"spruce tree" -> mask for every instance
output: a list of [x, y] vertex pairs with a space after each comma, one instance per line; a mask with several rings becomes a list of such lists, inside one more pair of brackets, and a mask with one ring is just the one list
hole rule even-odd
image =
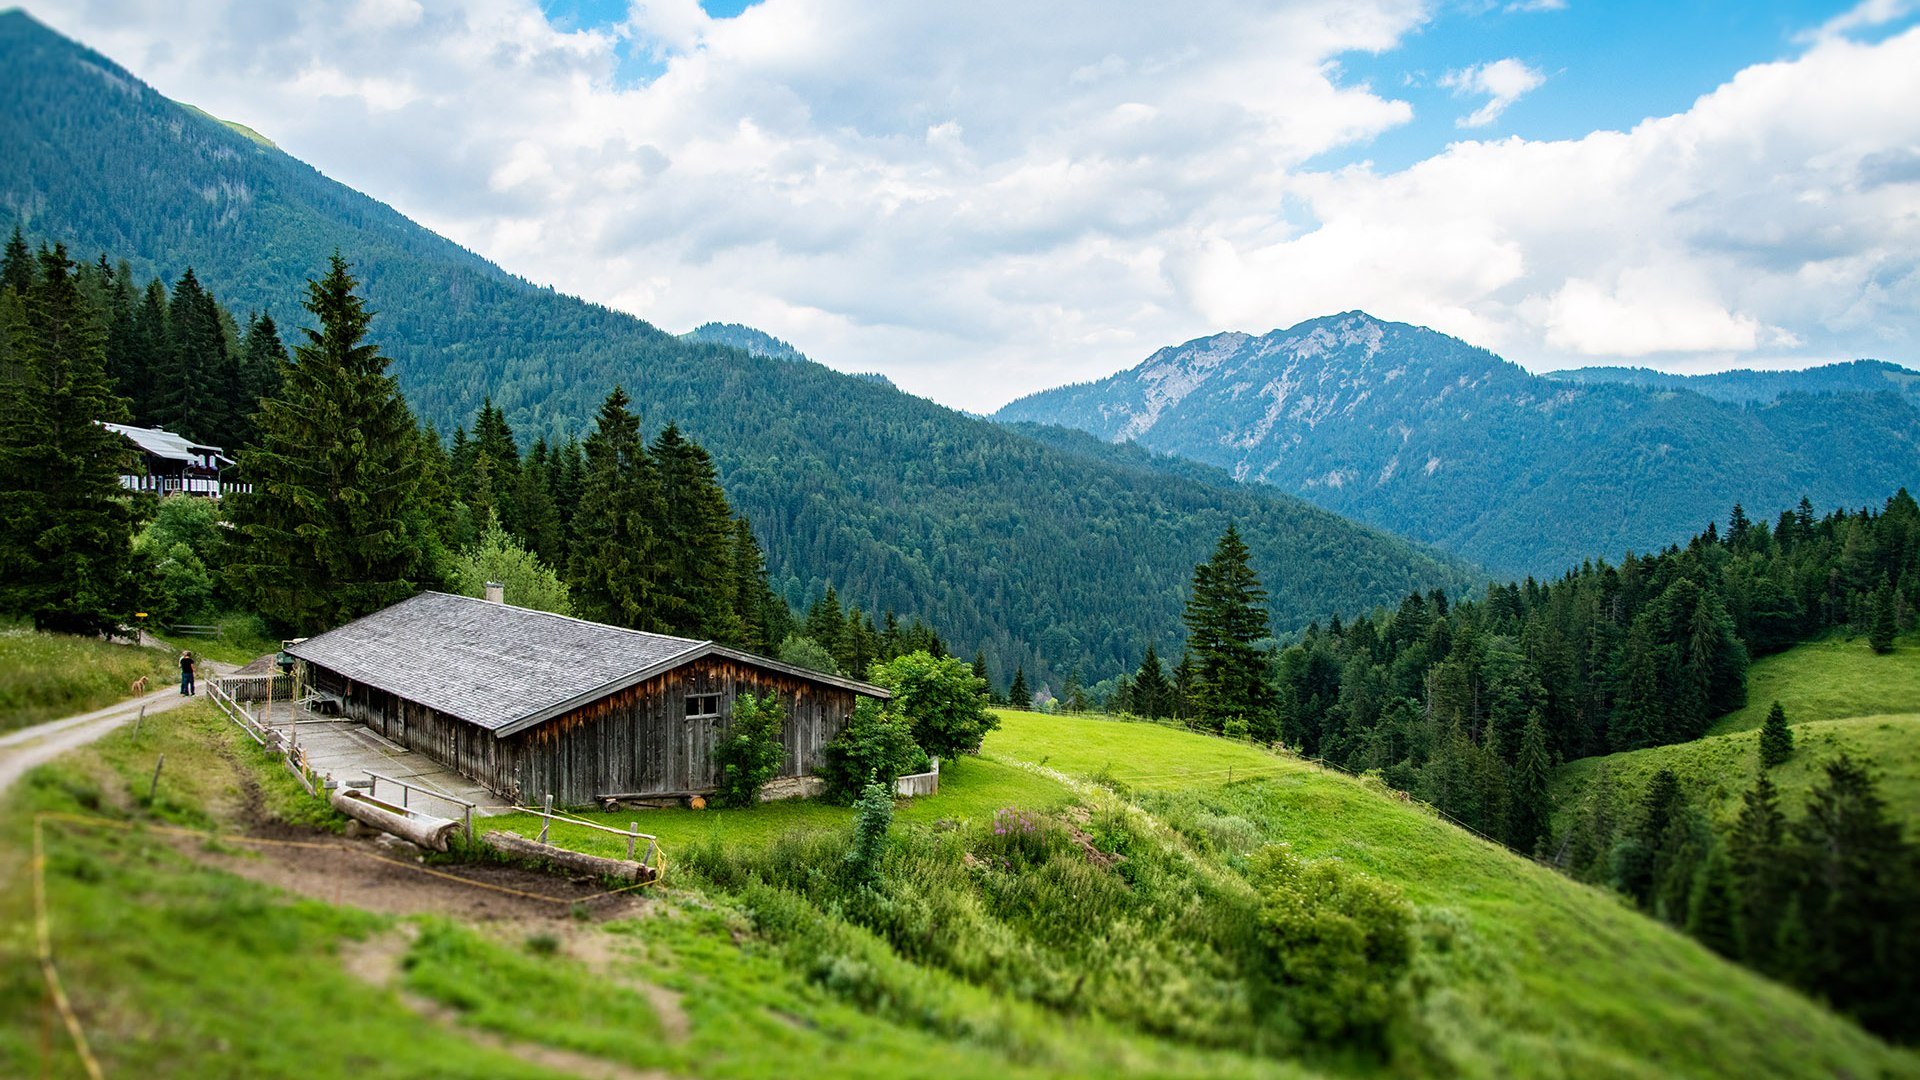
[[780, 616], [785, 614], [785, 604], [772, 591], [767, 580], [764, 555], [746, 518], [741, 516], [733, 522], [733, 545], [729, 563], [731, 578], [729, 586], [730, 602], [738, 628], [739, 644], [766, 655], [773, 655], [785, 633]]
[[1530, 855], [1545, 838], [1550, 826], [1552, 807], [1549, 786], [1551, 759], [1548, 751], [1545, 730], [1537, 711], [1530, 715], [1523, 729], [1520, 746], [1511, 775], [1510, 787], [1507, 842], [1515, 851]]
[[[137, 468], [130, 444], [99, 424], [126, 420], [125, 401], [113, 395], [105, 365], [105, 333], [81, 299], [64, 246], [40, 251], [13, 333], [11, 370], [0, 370], [0, 611], [32, 619], [37, 629], [85, 634], [113, 631], [131, 614], [132, 508], [118, 477]], [[7, 289], [16, 287], [17, 269], [7, 266]]]
[[1258, 738], [1269, 739], [1274, 735], [1274, 695], [1267, 678], [1268, 659], [1255, 644], [1270, 634], [1265, 590], [1250, 567], [1250, 552], [1231, 524], [1218, 542], [1212, 557], [1195, 567], [1186, 615], [1190, 643], [1199, 663], [1198, 705], [1201, 719], [1213, 731], [1223, 730], [1226, 720], [1236, 717], [1246, 722]]
[[470, 436], [475, 465], [485, 461], [491, 506], [499, 512], [502, 525], [526, 546], [531, 547], [516, 499], [519, 489], [521, 465], [517, 441], [501, 409], [493, 404], [490, 396], [484, 399]]
[[845, 617], [834, 586], [829, 582], [823, 594], [808, 610], [804, 625], [804, 634], [836, 658], [836, 665], [846, 652], [842, 640], [845, 630]]
[[35, 257], [24, 237], [20, 227], [17, 223], [0, 258], [0, 286], [10, 289], [19, 297], [25, 298], [33, 287], [37, 274]]
[[140, 359], [131, 367], [135, 382], [123, 391], [130, 398], [134, 423], [148, 427], [158, 426], [157, 413], [158, 381], [167, 366], [167, 354], [170, 347], [171, 331], [168, 319], [169, 300], [164, 283], [156, 278], [147, 284], [135, 311], [132, 349]]
[[1870, 607], [1868, 641], [1871, 649], [1878, 654], [1886, 654], [1892, 651], [1897, 631], [1897, 623], [1893, 588], [1889, 580], [1884, 579], [1871, 596]]
[[1132, 682], [1130, 694], [1134, 710], [1152, 719], [1165, 718], [1173, 713], [1174, 688], [1167, 677], [1154, 645], [1150, 640]]
[[419, 431], [378, 346], [366, 339], [371, 318], [346, 261], [336, 252], [324, 277], [309, 281], [305, 306], [319, 325], [307, 328], [283, 372], [281, 390], [261, 403], [259, 446], [242, 452], [240, 473], [253, 492], [234, 498], [235, 538], [228, 568], [235, 589], [255, 611], [295, 632], [316, 633], [405, 598], [423, 581], [437, 580], [441, 569], [426, 562], [430, 528], [426, 513], [417, 504]]
[[1027, 682], [1023, 666], [1018, 666], [1008, 694], [1008, 703], [1011, 708], [1022, 710], [1029, 710], [1032, 706], [1032, 692]]
[[1792, 869], [1787, 863], [1785, 818], [1779, 807], [1776, 788], [1763, 771], [1752, 788], [1743, 794], [1742, 807], [1726, 842], [1734, 885], [1742, 955], [1746, 961], [1766, 971], [1778, 973], [1772, 952], [1784, 911], [1792, 893]]
[[169, 338], [165, 355], [157, 369], [153, 404], [155, 425], [198, 442], [220, 445], [231, 420], [231, 394], [225, 382], [229, 361], [227, 344], [216, 305], [189, 266], [172, 290], [168, 313]]
[[1763, 768], [1771, 768], [1786, 762], [1792, 756], [1794, 745], [1793, 735], [1781, 703], [1776, 700], [1772, 704], [1759, 736], [1759, 759]]
[[1915, 879], [1915, 856], [1866, 769], [1844, 755], [1826, 764], [1824, 781], [1809, 795], [1805, 816], [1794, 826], [1799, 850], [1807, 869], [1800, 898], [1810, 942], [1808, 961], [1810, 980], [1835, 1006], [1858, 1017], [1868, 1028], [1891, 1038], [1911, 1039], [1920, 1029], [1920, 1021], [1911, 1008], [1920, 958], [1920, 925], [1911, 900]]
[[1719, 846], [1713, 846], [1694, 880], [1689, 900], [1686, 927], [1689, 934], [1723, 956], [1738, 960], [1741, 955], [1741, 945], [1737, 930], [1736, 905], [1736, 887], [1725, 852]]
[[[731, 560], [735, 539], [732, 513], [708, 453], [670, 423], [658, 434], [649, 451], [661, 485], [662, 516], [657, 525], [664, 574], [660, 587], [659, 616], [670, 633], [726, 641], [739, 640], [740, 630], [728, 587], [732, 579]], [[836, 655], [844, 670], [859, 676], [870, 654], [856, 666], [848, 657]]]
[[234, 403], [234, 425], [225, 445], [234, 451], [253, 445], [259, 438], [258, 413], [263, 400], [277, 393], [289, 357], [274, 321], [269, 315], [260, 314], [250, 320], [242, 343], [237, 397]]
[[524, 546], [549, 566], [560, 567], [566, 565], [560, 529], [560, 515], [550, 488], [551, 476], [550, 448], [544, 438], [537, 441], [520, 469], [513, 500], [519, 516], [520, 530], [519, 538]]
[[631, 399], [617, 385], [603, 403], [593, 432], [583, 444], [585, 467], [579, 504], [574, 515], [568, 581], [576, 613], [586, 619], [643, 630], [656, 630], [656, 537], [652, 523], [658, 520], [658, 494], [652, 467], [640, 439], [638, 419], [627, 409]]

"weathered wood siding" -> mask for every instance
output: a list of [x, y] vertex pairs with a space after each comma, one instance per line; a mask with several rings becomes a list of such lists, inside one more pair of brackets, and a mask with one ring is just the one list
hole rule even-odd
[[[506, 797], [531, 805], [550, 793], [558, 804], [582, 804], [604, 795], [662, 795], [711, 791], [715, 785], [713, 747], [724, 733], [734, 698], [744, 693], [779, 695], [785, 716], [783, 777], [811, 775], [823, 747], [842, 729], [857, 699], [852, 691], [722, 657], [706, 657], [506, 738], [383, 691], [354, 684], [325, 669], [314, 669], [321, 689], [343, 696], [348, 715], [391, 740], [445, 764]], [[687, 717], [687, 696], [720, 694], [719, 718]]]

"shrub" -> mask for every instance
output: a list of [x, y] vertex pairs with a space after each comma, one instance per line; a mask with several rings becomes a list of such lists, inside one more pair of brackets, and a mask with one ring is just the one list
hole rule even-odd
[[1413, 963], [1413, 910], [1395, 889], [1351, 871], [1335, 860], [1306, 861], [1292, 854], [1286, 845], [1268, 845], [1255, 856], [1251, 877], [1261, 894], [1257, 920], [1260, 943], [1268, 959], [1267, 991], [1308, 1039], [1324, 1043], [1353, 1043], [1383, 1050], [1387, 1033], [1408, 1009], [1407, 976]]
[[878, 783], [891, 790], [899, 776], [924, 770], [927, 755], [914, 740], [908, 723], [896, 713], [869, 699], [863, 699], [857, 705], [846, 727], [823, 749], [821, 762], [817, 772], [826, 784], [825, 798], [841, 805], [851, 805], [868, 783]]
[[961, 753], [977, 753], [985, 734], [998, 725], [998, 719], [986, 710], [986, 685], [967, 665], [952, 657], [935, 657], [923, 651], [907, 654], [871, 669], [870, 680], [890, 691], [892, 698], [887, 708], [906, 720], [916, 741], [931, 755], [947, 759]]
[[880, 859], [884, 853], [893, 814], [892, 791], [878, 783], [867, 784], [856, 802], [852, 842], [845, 857], [849, 869], [857, 881], [870, 882], [876, 878]]
[[733, 703], [728, 730], [715, 751], [718, 776], [716, 802], [722, 807], [745, 807], [757, 803], [760, 788], [777, 774], [785, 753], [782, 736], [784, 718], [777, 696], [770, 694], [762, 697], [742, 693]]
[[1763, 768], [1771, 768], [1789, 760], [1793, 752], [1793, 736], [1781, 704], [1775, 700], [1770, 709], [1759, 738], [1759, 755]]

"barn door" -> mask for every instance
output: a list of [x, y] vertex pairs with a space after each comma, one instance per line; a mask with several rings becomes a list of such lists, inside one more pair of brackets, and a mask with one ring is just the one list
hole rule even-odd
[[684, 715], [681, 744], [683, 749], [684, 771], [688, 790], [705, 790], [714, 786], [713, 749], [721, 708], [722, 695], [715, 693], [688, 694], [684, 698]]

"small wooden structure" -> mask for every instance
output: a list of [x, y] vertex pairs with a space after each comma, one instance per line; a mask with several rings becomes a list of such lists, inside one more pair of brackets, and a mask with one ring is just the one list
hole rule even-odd
[[714, 746], [725, 731], [734, 698], [745, 693], [778, 695], [786, 717], [782, 777], [810, 776], [826, 743], [840, 732], [860, 696], [884, 698], [887, 691], [864, 683], [811, 671], [710, 642], [639, 632], [468, 597], [426, 592], [334, 630], [287, 646], [287, 652], [306, 668], [305, 681], [322, 693], [338, 695], [344, 713], [387, 739], [432, 758], [513, 802], [528, 803], [550, 796], [561, 805], [581, 805], [612, 797], [657, 798], [701, 794], [715, 788]]

